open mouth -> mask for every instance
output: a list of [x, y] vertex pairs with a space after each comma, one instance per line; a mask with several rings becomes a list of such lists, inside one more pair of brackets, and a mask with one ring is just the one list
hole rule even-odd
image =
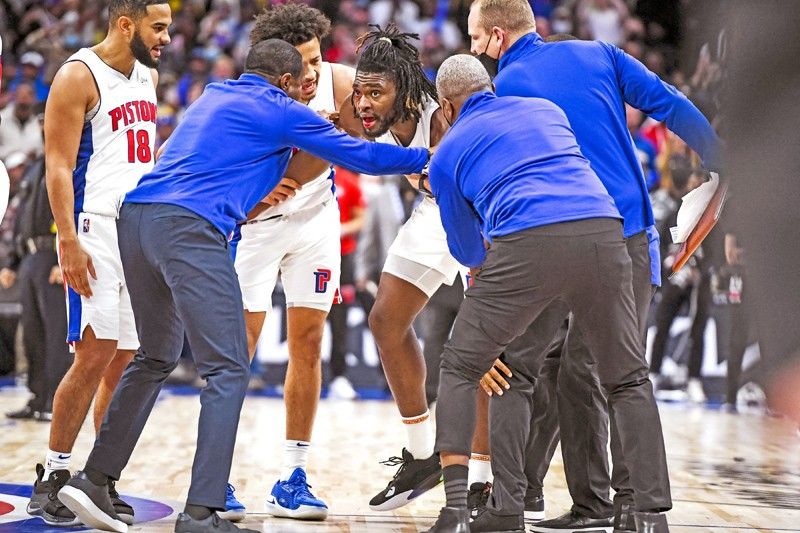
[[161, 54], [161, 47], [155, 47], [151, 48], [151, 53], [152, 57], [156, 58], [160, 58]]
[[374, 126], [377, 120], [373, 117], [362, 117], [361, 120], [362, 120], [362, 124], [365, 130], [371, 130]]
[[302, 84], [301, 89], [304, 94], [310, 94], [315, 92], [316, 90], [317, 85], [315, 81], [311, 81], [313, 82], [307, 82]]

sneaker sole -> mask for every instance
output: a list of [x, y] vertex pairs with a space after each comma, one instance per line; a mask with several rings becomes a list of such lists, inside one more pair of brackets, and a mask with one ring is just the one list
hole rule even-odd
[[122, 522], [129, 526], [134, 524], [135, 518], [133, 514], [128, 514], [116, 512]]
[[229, 510], [221, 512], [217, 512], [217, 515], [221, 518], [227, 520], [231, 522], [239, 522], [243, 520], [246, 516], [246, 509], [237, 509], [233, 510]]
[[71, 510], [82, 523], [93, 528], [121, 533], [127, 533], [128, 525], [123, 522], [108, 515], [94, 504], [88, 495], [76, 488], [66, 485], [58, 493], [59, 500], [69, 509]]
[[524, 511], [524, 517], [525, 521], [540, 521], [545, 519], [545, 511]]
[[30, 516], [39, 517], [48, 525], [58, 527], [69, 527], [81, 524], [77, 517], [70, 519], [63, 519], [47, 514], [38, 503], [30, 502], [26, 507], [26, 511]]
[[546, 533], [613, 533], [613, 526], [603, 527], [565, 528], [552, 528], [533, 525], [529, 529], [533, 532]]
[[442, 480], [441, 470], [435, 474], [431, 475], [422, 482], [419, 487], [402, 493], [396, 494], [382, 503], [377, 505], [369, 504], [370, 509], [374, 511], [388, 511], [396, 509], [406, 505], [415, 499], [438, 485]]
[[276, 503], [266, 501], [265, 506], [267, 513], [275, 517], [288, 518], [300, 520], [308, 520], [321, 521], [326, 519], [328, 514], [328, 509], [318, 507], [301, 505], [296, 510], [288, 509], [281, 506]]

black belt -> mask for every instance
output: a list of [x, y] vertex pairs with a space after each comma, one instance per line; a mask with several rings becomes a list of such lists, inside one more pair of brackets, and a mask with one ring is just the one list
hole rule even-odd
[[23, 241], [24, 246], [28, 253], [33, 254], [42, 251], [55, 251], [56, 247], [55, 236], [50, 235], [48, 236], [39, 236], [28, 238]]

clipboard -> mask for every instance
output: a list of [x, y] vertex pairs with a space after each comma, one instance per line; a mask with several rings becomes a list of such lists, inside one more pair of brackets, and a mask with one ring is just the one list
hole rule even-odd
[[717, 223], [721, 214], [727, 198], [728, 186], [728, 182], [721, 182], [714, 193], [695, 226], [689, 234], [687, 238], [682, 244], [680, 249], [675, 256], [674, 262], [671, 268], [672, 273], [670, 277], [676, 273], [683, 267]]

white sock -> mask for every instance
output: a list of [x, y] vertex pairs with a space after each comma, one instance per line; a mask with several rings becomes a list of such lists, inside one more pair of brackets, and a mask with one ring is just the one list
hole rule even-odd
[[471, 486], [474, 483], [484, 483], [492, 481], [491, 460], [489, 455], [472, 453], [469, 462], [468, 484]]
[[423, 414], [412, 417], [403, 417], [402, 420], [406, 428], [408, 439], [408, 443], [407, 450], [413, 455], [415, 459], [425, 459], [431, 456], [434, 452], [435, 439], [429, 411], [427, 409]]
[[53, 471], [60, 470], [68, 470], [71, 458], [71, 453], [58, 452], [48, 449], [44, 465], [45, 467], [45, 471], [43, 476], [43, 480], [47, 480], [49, 476]]
[[296, 468], [301, 468], [305, 470], [306, 466], [308, 453], [311, 443], [306, 441], [290, 440], [286, 440], [284, 447], [284, 457], [280, 480], [284, 481], [288, 480]]

